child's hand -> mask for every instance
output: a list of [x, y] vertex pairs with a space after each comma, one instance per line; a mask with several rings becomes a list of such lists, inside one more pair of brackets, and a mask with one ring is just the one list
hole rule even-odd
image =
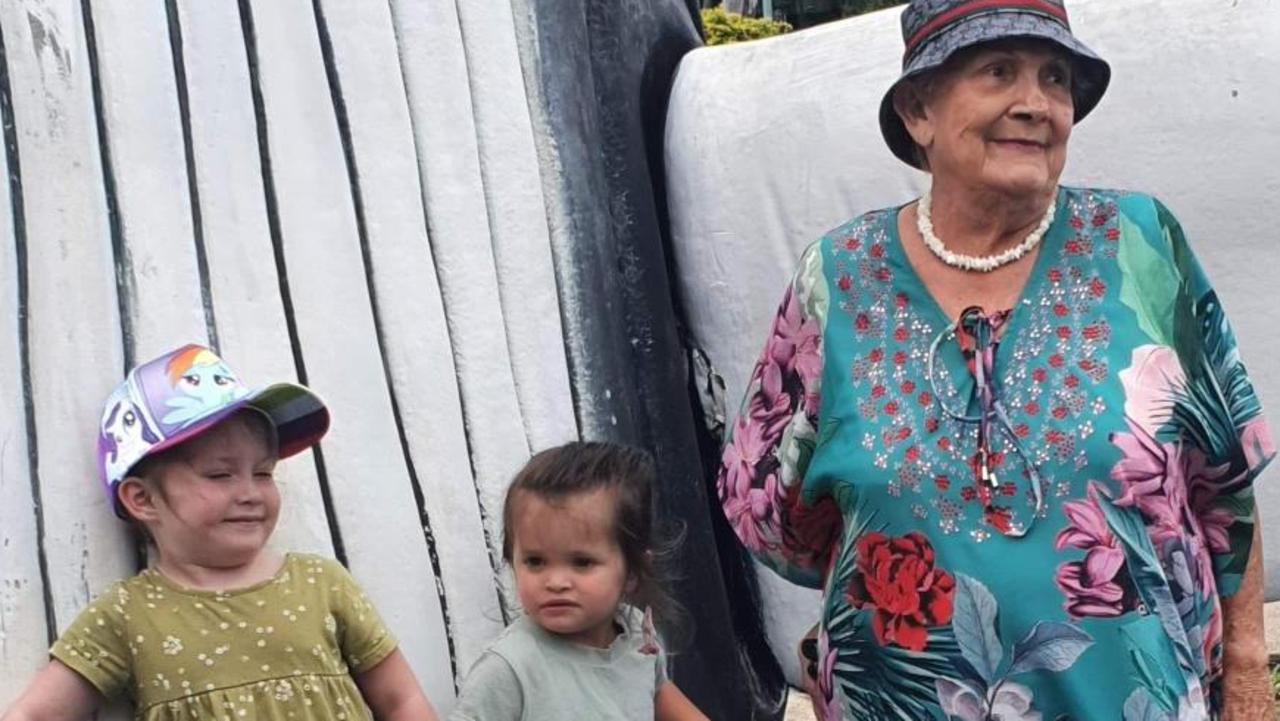
[[685, 696], [673, 682], [667, 681], [658, 690], [655, 696], [655, 721], [708, 721], [707, 717]]
[[59, 661], [53, 660], [37, 674], [25, 691], [3, 716], [0, 721], [78, 721], [89, 718], [105, 700], [98, 690], [84, 678]]
[[377, 721], [396, 721], [400, 719], [411, 719], [415, 721], [438, 721], [436, 714], [418, 683], [412, 669], [398, 648], [376, 665], [354, 677], [365, 701]]

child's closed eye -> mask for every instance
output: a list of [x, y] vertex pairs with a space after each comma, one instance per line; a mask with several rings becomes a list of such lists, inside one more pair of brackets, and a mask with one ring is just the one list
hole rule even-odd
[[572, 563], [575, 568], [582, 569], [588, 569], [594, 567], [598, 562], [596, 559], [588, 556], [579, 556], [572, 559]]

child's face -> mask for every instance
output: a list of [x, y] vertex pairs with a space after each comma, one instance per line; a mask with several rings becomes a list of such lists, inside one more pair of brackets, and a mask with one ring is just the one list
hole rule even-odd
[[615, 637], [613, 622], [616, 609], [629, 582], [625, 561], [613, 531], [613, 493], [607, 489], [574, 495], [552, 504], [530, 493], [521, 494], [514, 524], [513, 564], [519, 598], [526, 613], [542, 628], [577, 643], [606, 648]]
[[144, 520], [162, 556], [213, 567], [231, 567], [251, 561], [264, 546], [274, 529], [278, 517], [280, 498], [273, 474], [277, 458], [273, 449], [244, 419], [233, 417], [189, 441], [181, 449], [177, 458], [165, 463], [158, 471], [153, 517]]

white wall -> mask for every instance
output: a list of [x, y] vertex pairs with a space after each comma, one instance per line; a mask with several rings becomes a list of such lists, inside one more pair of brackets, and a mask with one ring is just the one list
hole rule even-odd
[[[676, 262], [692, 330], [726, 380], [730, 411], [734, 412], [778, 299], [800, 251], [827, 230], [864, 211], [903, 202], [921, 193], [927, 179], [896, 160], [881, 140], [876, 117], [881, 96], [899, 73], [902, 47], [897, 8], [764, 41], [695, 51], [683, 59], [668, 114], [666, 157]], [[1064, 183], [1133, 188], [1156, 194], [1178, 215], [1227, 308], [1265, 408], [1280, 419], [1280, 246], [1273, 212], [1280, 204], [1280, 3], [1273, 0], [1072, 0], [1068, 4], [1076, 34], [1113, 65], [1113, 82], [1101, 105], [1074, 132]], [[762, 569], [767, 618], [775, 650], [794, 680], [796, 639], [818, 616], [817, 593], [792, 588]], [[1262, 478], [1259, 491], [1268, 557], [1280, 560], [1280, 493], [1273, 470]], [[1280, 597], [1280, 571], [1270, 563], [1268, 595]]]

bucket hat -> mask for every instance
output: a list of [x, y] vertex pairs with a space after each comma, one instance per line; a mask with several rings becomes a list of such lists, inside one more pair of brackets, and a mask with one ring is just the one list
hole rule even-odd
[[880, 106], [879, 117], [883, 137], [895, 156], [914, 167], [921, 168], [913, 141], [893, 105], [893, 92], [903, 80], [921, 75], [940, 67], [958, 50], [984, 43], [1009, 38], [1036, 38], [1053, 42], [1065, 50], [1073, 61], [1074, 122], [1079, 122], [1096, 106], [1108, 86], [1111, 74], [1109, 65], [1073, 35], [1063, 0], [912, 0], [900, 16], [905, 48], [902, 74], [887, 91]]
[[125, 517], [116, 495], [117, 487], [139, 461], [200, 435], [242, 408], [253, 408], [263, 413], [273, 424], [277, 439], [279, 459], [291, 456], [315, 444], [327, 431], [330, 419], [327, 407], [317, 395], [301, 385], [280, 382], [255, 390], [246, 387], [224, 361], [208, 347], [192, 344], [177, 348], [134, 368], [108, 398], [100, 422], [97, 449], [98, 473], [118, 516]]

